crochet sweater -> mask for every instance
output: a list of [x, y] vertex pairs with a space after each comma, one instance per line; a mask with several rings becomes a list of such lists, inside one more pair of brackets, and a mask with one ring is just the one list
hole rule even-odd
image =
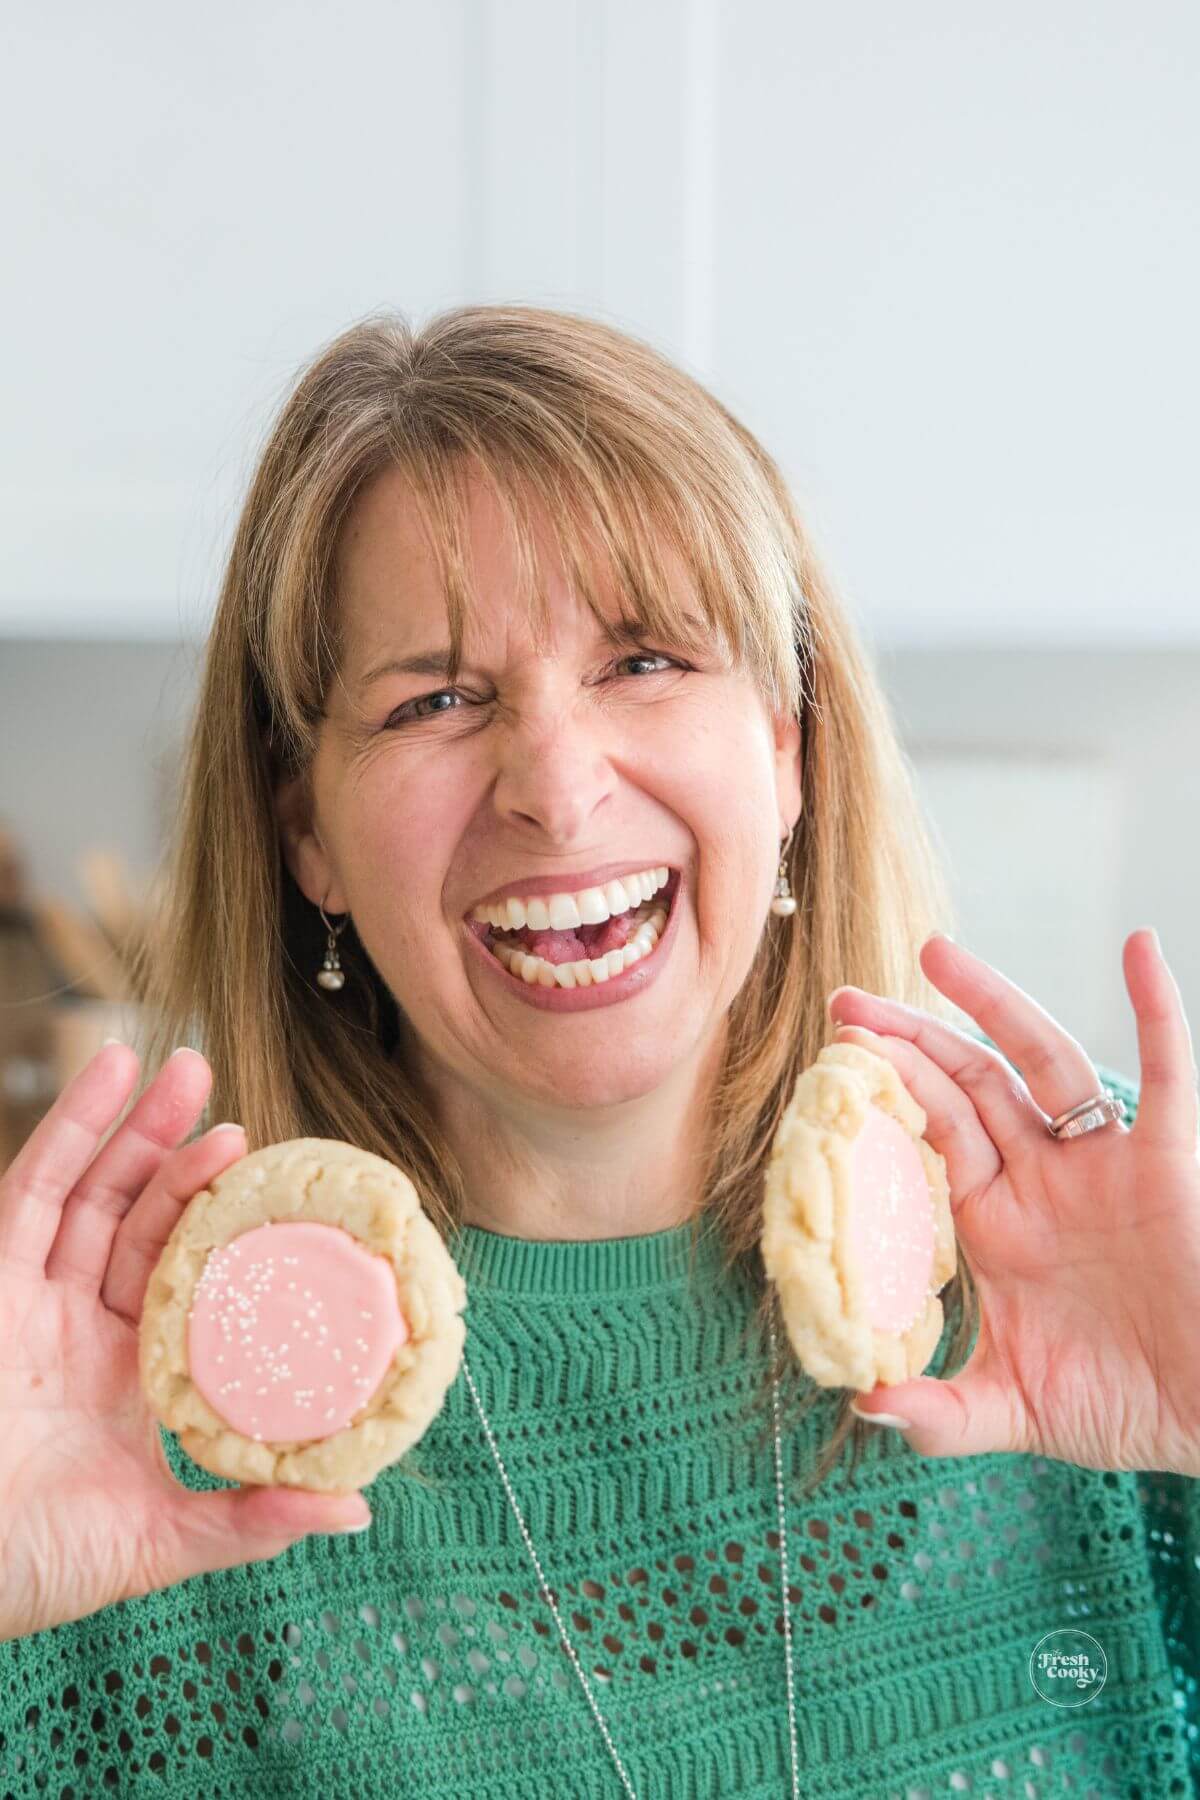
[[[409, 1455], [370, 1485], [373, 1527], [358, 1536], [308, 1538], [273, 1561], [207, 1576], [0, 1647], [0, 1800], [107, 1796], [195, 1796], [199, 1800], [390, 1800], [399, 1795], [479, 1800], [620, 1799], [622, 1784], [542, 1595], [460, 1368], [439, 1415]], [[925, 1459], [889, 1428], [876, 1428], [851, 1480], [848, 1454], [806, 1499], [796, 1492], [828, 1432], [839, 1393], [815, 1389], [812, 1410], [785, 1431], [789, 1580], [801, 1794], [821, 1800], [927, 1800], [942, 1796], [1200, 1796], [1200, 1483], [1177, 1475], [1100, 1472], [1024, 1453]], [[543, 1566], [637, 1796], [659, 1800], [778, 1800], [791, 1791], [773, 1443], [752, 1400], [766, 1378], [750, 1276], [726, 1269], [710, 1238], [689, 1268], [687, 1226], [640, 1236], [580, 1243], [527, 1241], [469, 1227], [452, 1244], [468, 1285], [466, 1356]], [[1046, 1697], [1030, 1674], [1036, 1646], [1054, 1631], [1086, 1631], [1104, 1684], [1077, 1705]], [[193, 1488], [219, 1486], [165, 1437], [176, 1473]], [[1135, 1107], [1131, 1085], [1102, 1069], [1102, 1080]], [[940, 1372], [951, 1335], [949, 1320], [930, 1373]]]

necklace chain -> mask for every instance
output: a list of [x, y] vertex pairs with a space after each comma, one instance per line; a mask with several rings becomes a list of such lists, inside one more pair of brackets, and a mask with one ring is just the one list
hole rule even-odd
[[[638, 1798], [596, 1700], [585, 1670], [569, 1637], [555, 1599], [551, 1593], [465, 1356], [461, 1366], [524, 1542], [537, 1573], [542, 1592], [551, 1609], [561, 1637], [629, 1800]], [[787, 1536], [782, 1461], [779, 1388], [777, 1376], [771, 1376], [774, 1432], [774, 1467], [779, 1528], [782, 1599], [793, 1800], [799, 1800], [797, 1737], [788, 1588]], [[776, 1361], [776, 1334], [773, 1317], [769, 1322], [772, 1363]]]

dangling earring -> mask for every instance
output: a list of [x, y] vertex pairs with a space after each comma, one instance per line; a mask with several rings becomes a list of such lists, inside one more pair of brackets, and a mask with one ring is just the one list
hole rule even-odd
[[348, 912], [335, 931], [324, 911], [323, 904], [319, 904], [319, 910], [328, 933], [327, 946], [322, 967], [317, 973], [316, 980], [319, 986], [327, 990], [339, 990], [345, 985], [345, 975], [340, 964], [337, 947], [337, 937], [350, 921]]
[[795, 913], [797, 903], [791, 892], [784, 857], [792, 832], [790, 827], [781, 845], [781, 854], [775, 894], [770, 903], [770, 911], [777, 916], [787, 916]]

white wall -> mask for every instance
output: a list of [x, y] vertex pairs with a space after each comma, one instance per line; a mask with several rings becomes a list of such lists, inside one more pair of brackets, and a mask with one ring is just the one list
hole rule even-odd
[[1195, 228], [1200, 147], [1200, 14], [1189, 0], [1015, 0], [1001, 9], [919, 0], [900, 8], [734, 0], [361, 0], [353, 7], [213, 0], [197, 11], [126, 0], [102, 11], [68, 0], [8, 19], [0, 107], [0, 176], [9, 278], [2, 303], [8, 358], [0, 457], [0, 633], [176, 637], [204, 630], [221, 553], [259, 435], [300, 362], [355, 316], [391, 304], [416, 317], [465, 298], [527, 300], [603, 313], [683, 359], [762, 434], [787, 468], [856, 612], [881, 644], [1200, 642], [1195, 420], [1200, 412], [1200, 249]]

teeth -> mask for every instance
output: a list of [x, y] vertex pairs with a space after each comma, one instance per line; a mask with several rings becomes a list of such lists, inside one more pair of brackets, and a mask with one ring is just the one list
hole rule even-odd
[[548, 905], [548, 925], [555, 930], [567, 930], [578, 926], [581, 922], [580, 910], [575, 900], [569, 894], [556, 894], [551, 896]]
[[579, 915], [579, 922], [583, 924], [597, 924], [605, 922], [610, 915], [610, 908], [605, 890], [596, 887], [583, 890], [577, 897]]
[[665, 927], [668, 912], [661, 906], [653, 911], [623, 948], [611, 951], [603, 958], [553, 965], [544, 959], [502, 942], [493, 943], [492, 951], [510, 972], [530, 985], [557, 986], [569, 988], [601, 984], [652, 952]]
[[620, 879], [614, 879], [604, 886], [603, 893], [610, 918], [621, 914], [639, 902], [641, 898], [640, 883], [634, 878], [630, 880], [628, 891]]
[[666, 866], [661, 866], [576, 892], [562, 892], [526, 900], [515, 897], [490, 905], [473, 908], [470, 917], [502, 931], [522, 928], [568, 930], [583, 924], [598, 924], [648, 900], [667, 883], [670, 871]]

